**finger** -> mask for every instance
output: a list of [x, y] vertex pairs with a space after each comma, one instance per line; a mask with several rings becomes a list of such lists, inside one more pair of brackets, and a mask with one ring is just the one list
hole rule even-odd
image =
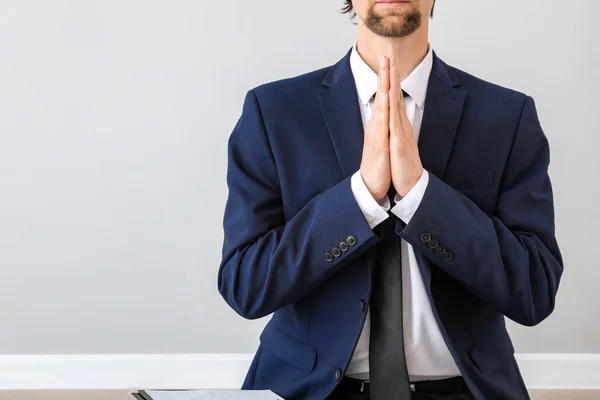
[[380, 66], [378, 88], [378, 92], [388, 92], [390, 83], [389, 66], [390, 65], [388, 57], [384, 56], [383, 55]]
[[369, 131], [370, 133], [370, 128], [378, 119], [378, 111], [379, 107], [377, 105], [379, 101], [378, 99], [374, 101], [372, 108], [371, 116], [370, 117], [365, 128], [365, 133], [366, 135]]
[[[397, 66], [396, 57], [391, 55], [390, 60], [390, 90], [394, 95], [398, 96], [398, 89], [400, 85], [398, 78], [398, 70]], [[397, 97], [392, 101], [397, 101], [400, 99]]]
[[375, 98], [373, 104], [373, 109], [374, 109], [378, 108], [380, 99], [379, 93], [383, 92], [382, 91], [381, 88], [383, 83], [382, 83], [384, 72], [383, 70], [385, 65], [385, 56], [382, 56], [378, 72], [378, 77], [377, 90], [375, 94]]
[[377, 124], [381, 134], [387, 136], [389, 133], [389, 92], [385, 91], [378, 94], [380, 97], [377, 113]]
[[372, 118], [378, 126], [378, 130], [383, 134], [387, 135], [389, 132], [389, 59], [383, 55], [381, 61], [378, 78], [378, 87]]
[[375, 98], [373, 105], [373, 109], [377, 109], [380, 108], [381, 98], [381, 93], [387, 93], [389, 89], [389, 62], [388, 57], [382, 56], [378, 73], [378, 83], [377, 90]]
[[395, 56], [390, 57], [390, 88], [389, 92], [390, 96], [390, 113], [389, 117], [390, 123], [390, 131], [392, 134], [400, 128], [400, 124], [401, 112], [404, 102], [400, 88], [400, 83], [397, 65]]
[[397, 67], [396, 58], [394, 55], [394, 71], [393, 71], [396, 81], [396, 85], [395, 87], [397, 90], [398, 101], [401, 109], [405, 108], [403, 93], [401, 85], [399, 69]]

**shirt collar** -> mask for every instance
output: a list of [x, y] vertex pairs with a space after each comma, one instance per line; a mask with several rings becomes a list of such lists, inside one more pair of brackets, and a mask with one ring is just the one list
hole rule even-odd
[[[355, 39], [350, 56], [350, 66], [354, 77], [358, 95], [361, 102], [366, 106], [377, 90], [378, 78], [378, 74], [371, 69], [357, 52], [356, 47], [358, 39]], [[428, 43], [428, 51], [426, 55], [419, 65], [401, 82], [401, 86], [404, 91], [409, 94], [419, 108], [423, 107], [425, 101], [428, 83], [433, 63], [432, 48]]]

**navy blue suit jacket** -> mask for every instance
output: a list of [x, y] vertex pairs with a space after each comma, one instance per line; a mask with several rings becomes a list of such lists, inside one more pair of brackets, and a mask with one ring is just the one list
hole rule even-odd
[[[287, 399], [324, 399], [334, 389], [349, 363], [362, 329], [370, 296], [374, 259], [373, 246], [383, 239], [381, 226], [371, 229], [352, 195], [350, 178], [360, 167], [364, 132], [348, 53], [335, 65], [292, 78], [261, 85], [247, 92], [242, 113], [228, 141], [227, 183], [229, 191], [223, 220], [224, 240], [217, 288], [227, 303], [244, 318], [255, 319], [274, 313], [261, 335], [260, 344], [242, 387], [246, 389], [270, 389]], [[514, 357], [514, 349], [506, 329], [504, 316], [526, 326], [536, 325], [551, 314], [564, 265], [555, 236], [553, 197], [548, 171], [550, 147], [539, 123], [533, 98], [485, 81], [445, 64], [435, 53], [418, 146], [422, 163], [431, 176], [421, 203], [408, 225], [396, 217], [396, 233], [413, 246], [437, 322], [452, 355], [476, 399], [492, 400], [528, 399], [528, 395]], [[357, 242], [332, 260], [323, 255], [352, 235]], [[429, 235], [453, 255], [443, 257], [424, 240]]]

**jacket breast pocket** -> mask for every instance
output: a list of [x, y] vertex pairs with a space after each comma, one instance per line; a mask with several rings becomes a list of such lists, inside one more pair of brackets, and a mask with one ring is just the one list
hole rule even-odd
[[450, 185], [456, 189], [468, 189], [472, 188], [485, 187], [494, 185], [496, 178], [496, 174], [494, 170], [479, 170], [481, 171], [476, 171], [451, 175], [447, 176], [446, 180]]
[[488, 373], [494, 370], [506, 360], [513, 355], [515, 351], [511, 340], [506, 330], [504, 330], [499, 334], [497, 334], [472, 347], [469, 352], [469, 356], [477, 368], [483, 373]]
[[305, 343], [287, 334], [277, 327], [271, 320], [264, 329], [260, 337], [261, 343], [264, 349], [270, 352], [282, 360], [297, 368], [307, 372], [313, 371], [317, 355], [316, 349], [307, 343]]

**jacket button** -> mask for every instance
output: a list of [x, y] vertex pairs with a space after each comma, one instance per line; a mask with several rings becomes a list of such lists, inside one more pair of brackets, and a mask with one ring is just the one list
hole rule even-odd
[[366, 308], [366, 304], [364, 300], [361, 299], [360, 301], [361, 311], [364, 312]]
[[429, 233], [421, 233], [420, 238], [423, 243], [428, 243], [431, 239], [431, 234]]
[[442, 257], [447, 261], [448, 261], [452, 260], [454, 255], [453, 254], [451, 251], [447, 250], [446, 250]]
[[355, 236], [349, 235], [346, 239], [347, 244], [351, 246], [354, 246], [357, 242], [357, 240]]
[[335, 375], [336, 382], [337, 380], [338, 382], [341, 378], [342, 373], [341, 369], [337, 369]]
[[442, 255], [446, 250], [445, 246], [441, 245], [440, 245], [435, 248], [435, 253], [439, 255]]
[[344, 252], [348, 250], [349, 248], [348, 244], [345, 242], [340, 242], [339, 245], [340, 250]]
[[341, 252], [339, 248], [335, 247], [333, 247], [331, 251], [332, 255], [335, 257], [339, 257], [341, 254]]
[[429, 247], [433, 249], [437, 248], [439, 244], [439, 241], [436, 239], [431, 239], [428, 243]]
[[334, 257], [333, 256], [331, 253], [327, 252], [324, 255], [324, 257], [325, 261], [330, 262], [332, 261]]

